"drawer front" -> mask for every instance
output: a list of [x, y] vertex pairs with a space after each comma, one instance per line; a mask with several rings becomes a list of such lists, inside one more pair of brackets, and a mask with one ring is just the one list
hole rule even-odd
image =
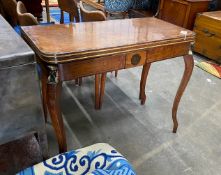
[[140, 66], [145, 64], [146, 60], [146, 51], [137, 51], [139, 52], [128, 53], [126, 56], [126, 61], [125, 68], [135, 67]]
[[194, 46], [194, 51], [199, 53], [211, 59], [215, 60], [219, 62], [221, 62], [221, 39], [213, 35], [213, 36], [204, 32], [199, 31], [195, 30], [196, 34], [196, 38]]
[[147, 62], [152, 62], [159, 61], [176, 57], [181, 56], [183, 56], [189, 54], [190, 44], [190, 42], [185, 42], [187, 43], [178, 43], [164, 46], [156, 47], [148, 49], [147, 54]]
[[59, 64], [59, 75], [62, 81], [72, 80], [76, 78], [81, 77], [93, 75], [100, 73], [112, 71], [122, 69], [124, 69], [125, 65], [125, 54], [121, 55], [117, 55], [105, 57], [96, 58], [94, 59], [90, 59], [82, 61], [77, 61], [63, 64]]

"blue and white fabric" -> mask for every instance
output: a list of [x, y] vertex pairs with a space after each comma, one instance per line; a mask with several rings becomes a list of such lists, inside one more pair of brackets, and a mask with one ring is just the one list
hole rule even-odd
[[126, 159], [118, 152], [114, 148], [107, 144], [103, 143], [99, 143], [91, 146], [74, 151], [70, 151], [56, 156], [49, 159], [43, 162], [26, 169], [16, 175], [136, 175], [132, 167]]
[[104, 5], [105, 11], [110, 12], [126, 12], [133, 6], [134, 2], [134, 0], [104, 0]]

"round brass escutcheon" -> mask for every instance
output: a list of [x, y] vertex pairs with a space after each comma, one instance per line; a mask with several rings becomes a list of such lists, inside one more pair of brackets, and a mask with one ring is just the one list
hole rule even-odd
[[136, 65], [140, 62], [141, 58], [142, 57], [138, 54], [134, 54], [136, 55], [133, 55], [131, 59], [131, 63], [132, 65]]

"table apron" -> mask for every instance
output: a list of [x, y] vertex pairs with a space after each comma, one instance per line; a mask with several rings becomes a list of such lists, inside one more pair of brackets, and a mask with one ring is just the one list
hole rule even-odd
[[152, 62], [161, 61], [167, 59], [173, 58], [181, 56], [184, 56], [189, 54], [190, 48], [191, 43], [189, 42], [182, 42], [184, 43], [180, 43], [168, 45], [155, 47], [148, 49], [147, 53], [147, 57], [146, 62], [150, 63]]
[[180, 43], [177, 43], [168, 45], [158, 46], [139, 51], [137, 51], [126, 53], [110, 56], [94, 58], [93, 59], [79, 60], [71, 62], [66, 63], [58, 64], [59, 76], [61, 81], [65, 81], [72, 80], [76, 78], [88, 76], [116, 70], [125, 69], [145, 65], [143, 64], [159, 61], [176, 57], [181, 56], [188, 55], [190, 47], [190, 42], [184, 42]]
[[100, 73], [107, 72], [115, 70], [124, 69], [125, 63], [125, 54], [117, 55], [112, 56], [95, 58], [96, 59], [81, 60], [73, 62], [61, 64], [58, 65], [59, 75], [61, 81], [65, 81], [72, 80], [76, 78], [93, 75]]

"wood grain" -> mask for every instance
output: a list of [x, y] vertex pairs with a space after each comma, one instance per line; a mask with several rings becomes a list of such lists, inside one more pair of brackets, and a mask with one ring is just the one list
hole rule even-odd
[[[37, 54], [46, 62], [54, 64], [70, 62], [72, 61], [99, 57], [138, 51], [139, 50], [143, 50], [156, 45], [166, 45], [179, 42], [183, 42], [183, 36], [179, 33], [185, 29], [155, 18], [138, 18], [134, 19], [113, 20], [98, 22], [90, 22], [74, 24], [64, 25], [63, 24], [46, 26], [36, 26], [22, 27], [23, 36], [27, 42], [31, 45]], [[193, 41], [194, 33], [187, 30], [187, 41]]]
[[60, 74], [61, 80], [64, 81], [71, 80], [76, 78], [81, 77], [98, 74], [100, 73], [113, 71], [116, 70], [124, 69], [125, 63], [125, 56], [123, 55], [114, 55], [116, 56], [104, 57], [94, 59], [90, 59], [81, 61], [77, 61], [69, 63], [63, 64], [59, 64]]
[[162, 0], [161, 2], [160, 9], [159, 18], [177, 25], [191, 30], [193, 29], [194, 23], [197, 13], [203, 12], [208, 10], [208, 5], [210, 1], [211, 0]]
[[172, 117], [174, 125], [173, 128], [173, 132], [176, 133], [177, 131], [178, 126], [177, 115], [178, 106], [185, 89], [189, 81], [192, 74], [193, 69], [194, 65], [193, 55], [187, 55], [183, 57], [185, 65], [185, 69], [184, 72], [180, 85], [176, 94], [175, 99], [173, 104], [172, 113]]
[[165, 46], [159, 46], [151, 48], [147, 50], [147, 57], [146, 61], [149, 62], [153, 62], [161, 60], [166, 60], [164, 59], [172, 58], [188, 54], [190, 48], [190, 44], [188, 40], [187, 43], [184, 39], [183, 42], [183, 43], [172, 44]]
[[196, 40], [194, 46], [194, 51], [199, 53], [203, 55], [220, 63], [221, 63], [221, 11], [218, 11], [214, 12], [206, 12], [198, 15], [195, 22], [194, 32], [196, 32]]

